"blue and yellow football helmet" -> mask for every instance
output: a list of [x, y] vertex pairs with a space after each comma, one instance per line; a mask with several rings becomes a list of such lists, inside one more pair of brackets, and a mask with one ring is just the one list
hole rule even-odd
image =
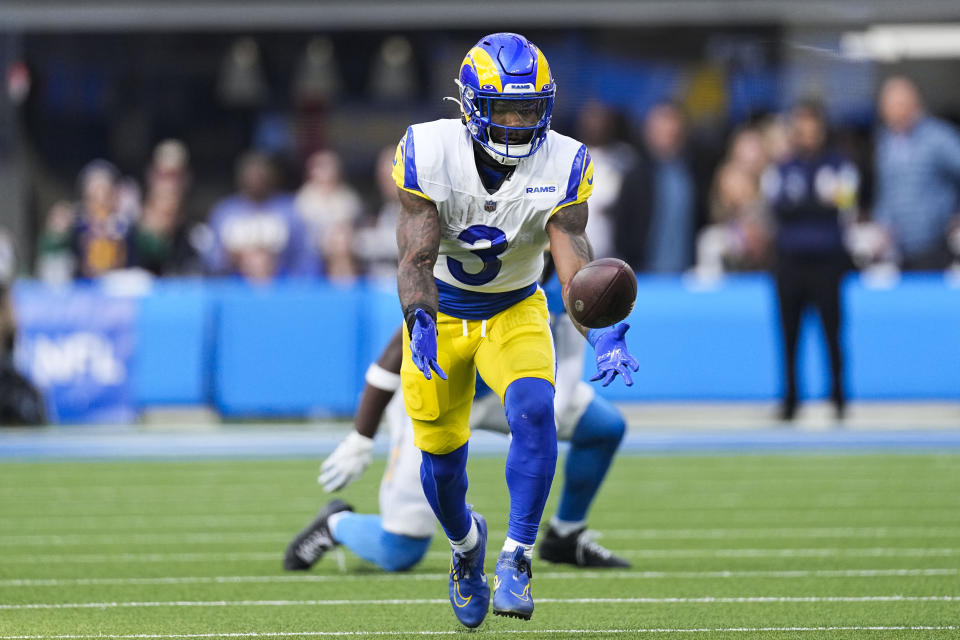
[[[541, 51], [522, 35], [504, 32], [485, 36], [467, 53], [461, 65], [457, 84], [460, 90], [459, 99], [464, 122], [473, 138], [492, 156], [503, 164], [515, 164], [522, 158], [530, 156], [542, 146], [549, 130], [556, 90], [556, 86], [546, 59]], [[511, 118], [504, 114], [515, 114]]]

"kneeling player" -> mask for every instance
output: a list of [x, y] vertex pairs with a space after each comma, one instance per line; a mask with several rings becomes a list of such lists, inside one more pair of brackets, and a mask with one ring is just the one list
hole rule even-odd
[[[332, 500], [288, 546], [283, 566], [288, 570], [307, 570], [329, 549], [341, 543], [359, 556], [390, 572], [408, 569], [418, 563], [426, 553], [436, 526], [435, 516], [423, 493], [420, 478], [421, 452], [413, 445], [413, 429], [398, 393], [401, 341], [399, 331], [376, 364], [370, 366], [354, 430], [323, 464], [320, 480], [328, 491], [337, 491], [357, 479], [371, 461], [372, 440], [385, 407], [391, 434], [391, 454], [380, 488], [380, 515], [357, 514], [342, 500]], [[587, 512], [611, 464], [625, 430], [625, 421], [615, 408], [581, 380], [585, 342], [559, 306], [559, 297], [547, 294], [552, 311], [560, 311], [552, 319], [558, 366], [555, 402], [559, 440], [570, 442], [559, 508], [538, 548], [541, 559], [584, 567], [629, 567], [629, 563], [598, 544], [586, 527]], [[510, 433], [501, 404], [495, 394], [478, 392], [471, 414], [471, 428]]]

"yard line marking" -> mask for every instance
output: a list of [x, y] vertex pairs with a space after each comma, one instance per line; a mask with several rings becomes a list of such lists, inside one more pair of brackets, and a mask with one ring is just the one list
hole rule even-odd
[[[745, 627], [659, 628], [614, 629], [527, 629], [475, 630], [470, 634], [485, 636], [499, 636], [505, 634], [523, 635], [528, 634], [555, 634], [560, 635], [583, 634], [673, 634], [696, 633], [759, 633], [784, 632], [909, 631], [957, 631], [960, 626], [905, 625], [901, 626], [883, 626]], [[73, 634], [51, 635], [2, 635], [0, 640], [84, 640], [107, 639], [113, 640], [168, 639], [237, 638], [311, 637], [447, 636], [464, 634], [462, 630], [412, 630], [408, 631], [322, 631], [240, 632], [165, 634], [107, 634], [85, 635]]]
[[[932, 527], [913, 526], [909, 527], [806, 527], [772, 528], [646, 529], [614, 529], [601, 531], [605, 538], [633, 540], [658, 539], [682, 539], [697, 540], [706, 539], [787, 537], [792, 538], [828, 538], [945, 537], [960, 537], [960, 527]], [[287, 542], [290, 536], [289, 532], [276, 530], [256, 532], [232, 532], [172, 531], [167, 533], [85, 534], [0, 534], [0, 543], [9, 545], [32, 546], [46, 546], [90, 544], [135, 544], [249, 542]], [[497, 530], [491, 530], [490, 535], [498, 534]]]
[[282, 549], [275, 552], [201, 552], [169, 553], [128, 553], [106, 554], [21, 554], [14, 557], [1, 557], [3, 563], [23, 563], [30, 564], [38, 562], [53, 562], [65, 564], [79, 564], [109, 562], [113, 561], [131, 563], [178, 562], [189, 562], [207, 560], [234, 561], [265, 560], [275, 560], [281, 557]]
[[[775, 570], [665, 571], [633, 571], [599, 572], [594, 571], [544, 572], [537, 573], [540, 578], [554, 580], [572, 579], [581, 580], [606, 579], [727, 579], [758, 578], [796, 579], [805, 578], [841, 578], [958, 576], [960, 572], [959, 568], [927, 568], [921, 569], [785, 570]], [[366, 575], [308, 575], [160, 577], [150, 578], [64, 578], [12, 579], [0, 580], [0, 587], [42, 587], [118, 585], [211, 584], [262, 583], [337, 583], [357, 581], [433, 581], [447, 578], [447, 573], [378, 573]]]
[[933, 527], [912, 526], [908, 527], [797, 527], [763, 528], [655, 529], [623, 529], [605, 530], [601, 532], [604, 537], [623, 539], [693, 539], [789, 537], [800, 538], [925, 537], [960, 537], [960, 527]]
[[[34, 485], [30, 487], [0, 487], [0, 498], [38, 498], [49, 497], [53, 498], [74, 497], [78, 494], [96, 494], [119, 495], [126, 493], [155, 494], [162, 495], [178, 492], [194, 495], [211, 492], [221, 494], [226, 489], [230, 494], [247, 495], [275, 495], [269, 490], [264, 490], [264, 482], [239, 482], [225, 476], [222, 483], [186, 483], [182, 482], [129, 484], [80, 484], [86, 477], [58, 476], [58, 484]], [[812, 486], [825, 485], [833, 490], [873, 489], [879, 486], [888, 486], [896, 493], [926, 490], [932, 481], [940, 481], [944, 478], [935, 474], [927, 477], [905, 478], [906, 483], [892, 482], [888, 475], [841, 479], [791, 476], [765, 478], [764, 487], [787, 485], [802, 485], [805, 489]], [[662, 490], [666, 488], [695, 489], [714, 489], [718, 486], [742, 486], [749, 489], [757, 488], [755, 480], [736, 477], [717, 477], [707, 481], [678, 476], [670, 479], [629, 482], [618, 478], [610, 478], [605, 483], [613, 489], [622, 489]], [[311, 475], [297, 472], [286, 474], [293, 480]], [[275, 481], [277, 476], [271, 471], [270, 478]]]
[[[754, 596], [732, 597], [672, 597], [660, 598], [642, 597], [620, 598], [538, 598], [537, 602], [543, 604], [702, 604], [803, 603], [843, 602], [848, 603], [885, 602], [951, 602], [960, 601], [960, 596], [938, 595], [922, 596], [883, 595], [879, 596]], [[402, 605], [433, 605], [448, 604], [448, 599], [431, 599], [279, 600], [155, 601], [52, 603], [0, 604], [0, 610], [149, 608], [163, 607], [297, 606]]]
[[[223, 511], [225, 516], [243, 516], [252, 509], [269, 517], [297, 518], [316, 513], [319, 503], [312, 499], [278, 500], [224, 502], [213, 497], [199, 501], [186, 501], [179, 496], [168, 500], [148, 500], [132, 498], [125, 502], [110, 503], [100, 500], [67, 502], [69, 509], [63, 506], [63, 501], [48, 503], [44, 509], [41, 503], [27, 501], [22, 505], [22, 512], [31, 518], [61, 520], [83, 516], [104, 517], [150, 517], [161, 509], [178, 509], [186, 516], [202, 516], [214, 509]], [[711, 496], [712, 500], [695, 503], [641, 504], [637, 510], [649, 516], [653, 514], [680, 515], [713, 513], [715, 518], [730, 518], [730, 512], [756, 514], [760, 516], [778, 513], [795, 516], [807, 513], [836, 513], [843, 517], [876, 515], [880, 518], [890, 518], [892, 513], [902, 514], [902, 518], [914, 518], [916, 514], [933, 514], [940, 517], [942, 513], [960, 510], [960, 501], [921, 504], [918, 498], [908, 498], [906, 504], [863, 505], [862, 494], [836, 495], [830, 502], [794, 505], [786, 508], [779, 503], [774, 504], [758, 502], [755, 496], [747, 494]], [[21, 510], [5, 506], [4, 511], [19, 515]]]
[[[275, 514], [254, 515], [242, 514], [225, 514], [221, 516], [189, 515], [136, 515], [119, 513], [99, 516], [79, 516], [71, 519], [71, 530], [91, 529], [98, 530], [103, 529], [113, 531], [126, 528], [134, 530], [141, 528], [153, 530], [162, 524], [176, 530], [189, 527], [202, 527], [220, 530], [229, 526], [249, 526], [254, 527], [268, 523], [275, 526], [283, 523], [284, 519]], [[56, 516], [32, 516], [7, 521], [16, 524], [18, 528], [36, 529], [39, 524], [49, 524]], [[62, 517], [61, 524], [52, 526], [51, 531], [62, 531]], [[0, 530], [9, 530], [11, 527], [0, 527]], [[118, 522], [108, 522], [114, 520]]]
[[[272, 531], [273, 527], [298, 526], [303, 513], [298, 515], [271, 513], [260, 513], [256, 515], [233, 513], [214, 516], [193, 514], [158, 515], [154, 514], [135, 514], [125, 512], [95, 516], [83, 515], [71, 516], [71, 530], [136, 531], [143, 528], [153, 531], [159, 528], [168, 528], [176, 531], [193, 528], [207, 528], [220, 531], [231, 526], [241, 526], [253, 529], [260, 529], [268, 525]], [[56, 533], [62, 531], [62, 513], [45, 515], [32, 514], [0, 522], [0, 533], [26, 529], [30, 531]], [[939, 527], [960, 527], [960, 517], [949, 517], [952, 512], [940, 512], [929, 525]], [[890, 514], [881, 509], [875, 509], [882, 520], [886, 520]], [[832, 522], [821, 522], [811, 526], [830, 527]], [[784, 509], [775, 513], [786, 513], [789, 509]]]
[[[770, 548], [714, 549], [663, 549], [615, 550], [620, 555], [638, 558], [740, 558], [795, 557], [799, 558], [822, 557], [932, 557], [960, 555], [960, 548], [922, 548], [876, 547], [872, 548]], [[108, 562], [146, 563], [165, 562], [190, 562], [200, 560], [238, 561], [247, 560], [275, 560], [280, 552], [239, 551], [235, 552], [136, 553], [96, 554], [18, 554], [13, 557], [0, 557], [7, 564], [30, 564], [40, 562], [54, 562], [64, 564], [78, 564]], [[448, 559], [449, 551], [435, 551], [425, 554], [430, 559]]]
[[[760, 518], [775, 519], [775, 513], [794, 518], [805, 513], [824, 515], [834, 514], [839, 517], [874, 518], [879, 521], [889, 521], [892, 512], [901, 513], [912, 520], [936, 518], [937, 522], [955, 524], [960, 519], [946, 515], [960, 510], [960, 503], [918, 504], [914, 501], [905, 505], [859, 506], [860, 496], [852, 496], [849, 502], [828, 504], [798, 505], [787, 507], [753, 504], [751, 495], [726, 504], [721, 496], [709, 504], [642, 505], [638, 508], [648, 519], [659, 513], [672, 517], [682, 516], [687, 519], [713, 512], [725, 512], [714, 514], [711, 519], [724, 518], [754, 514], [750, 521]], [[30, 503], [25, 519], [21, 520], [17, 514], [16, 524], [18, 529], [26, 525], [26, 520], [60, 523], [66, 518], [73, 520], [85, 516], [102, 519], [117, 518], [124, 524], [131, 519], [146, 519], [153, 523], [156, 511], [140, 509], [142, 500], [135, 504], [120, 506], [112, 510], [100, 510], [81, 508], [75, 511], [65, 511], [61, 505], [55, 505], [52, 513], [38, 513], [37, 504]], [[261, 519], [282, 521], [299, 520], [306, 514], [316, 513], [317, 501], [274, 501], [256, 506], [257, 512], [263, 514]], [[207, 504], [186, 504], [178, 502], [182, 516], [204, 517], [202, 512], [209, 513], [214, 507], [222, 511], [225, 518], [244, 517], [252, 507], [249, 503], [229, 503], [230, 508], [226, 509], [224, 503], [212, 500]], [[10, 526], [0, 526], [0, 530], [11, 530]]]
[[[105, 545], [128, 544], [193, 544], [230, 542], [237, 543], [254, 542], [287, 543], [292, 536], [289, 532], [170, 532], [169, 534], [157, 533], [133, 533], [124, 535], [112, 534], [51, 534], [29, 535], [0, 535], [0, 544], [23, 546], [63, 546], [87, 544], [101, 544]], [[956, 533], [960, 538], [960, 529]]]
[[[952, 556], [960, 554], [960, 548], [921, 548], [875, 547], [873, 548], [754, 548], [732, 549], [614, 549], [618, 555], [636, 558], [778, 558], [790, 557], [804, 558], [819, 557], [925, 557]], [[450, 552], [428, 552], [427, 557], [434, 559], [448, 557]]]

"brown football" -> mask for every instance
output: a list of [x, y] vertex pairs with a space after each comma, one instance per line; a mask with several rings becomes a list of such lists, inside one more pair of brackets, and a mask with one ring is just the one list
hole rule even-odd
[[602, 258], [589, 263], [580, 269], [573, 277], [567, 286], [567, 311], [573, 319], [588, 328], [599, 328], [612, 325], [626, 318], [633, 308], [637, 292], [637, 279], [630, 266], [622, 260], [611, 258]]

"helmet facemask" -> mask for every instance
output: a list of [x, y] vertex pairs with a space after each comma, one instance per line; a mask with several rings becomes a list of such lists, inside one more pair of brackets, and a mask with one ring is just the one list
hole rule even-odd
[[462, 85], [458, 78], [456, 82], [460, 90], [460, 102], [464, 121], [473, 138], [496, 160], [502, 164], [513, 165], [536, 152], [544, 142], [549, 129], [555, 93], [555, 85], [544, 91], [501, 92], [476, 89]]

